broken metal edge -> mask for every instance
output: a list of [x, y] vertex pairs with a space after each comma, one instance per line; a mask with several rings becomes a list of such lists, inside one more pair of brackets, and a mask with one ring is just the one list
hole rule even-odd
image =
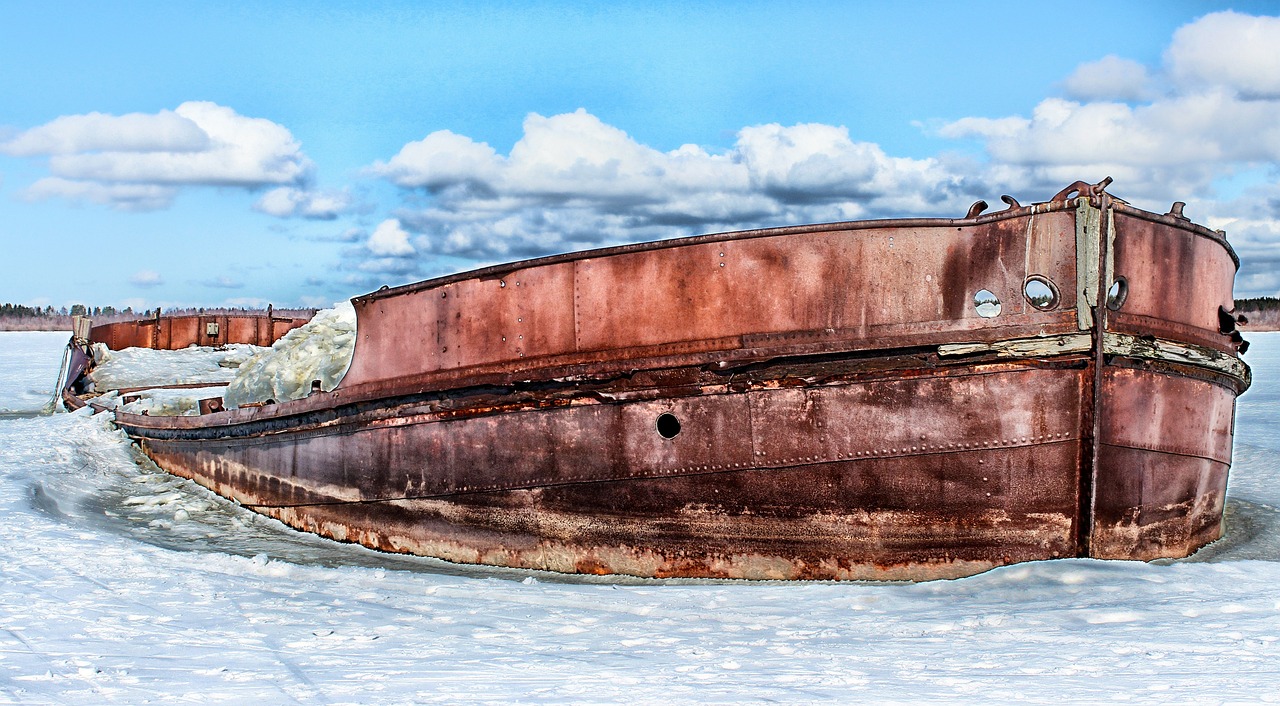
[[[1111, 332], [1105, 332], [1103, 343], [1104, 355], [1177, 363], [1199, 367], [1227, 375], [1240, 384], [1242, 392], [1251, 385], [1251, 368], [1240, 358], [1216, 350], [1190, 343], [1181, 343], [1153, 337]], [[1013, 339], [988, 343], [969, 343], [947, 344], [938, 347], [938, 355], [946, 357], [992, 354], [1002, 358], [1035, 358], [1045, 356], [1088, 352], [1092, 344], [1092, 335], [1087, 332], [1069, 334]]]

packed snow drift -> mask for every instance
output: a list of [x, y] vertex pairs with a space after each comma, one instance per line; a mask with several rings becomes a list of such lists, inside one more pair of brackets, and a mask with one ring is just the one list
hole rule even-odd
[[37, 412], [55, 397], [55, 390], [62, 358], [61, 350], [65, 347], [71, 335], [70, 331], [24, 331], [20, 332], [0, 332], [0, 414], [27, 414]]
[[[1070, 559], [1018, 564], [964, 579], [917, 584], [697, 582], [583, 577], [465, 566], [377, 552], [295, 532], [191, 483], [157, 470], [111, 423], [111, 413], [0, 418], [0, 704], [129, 704], [692, 703], [786, 702], [791, 703], [1280, 703], [1280, 359], [1280, 334], [1250, 334], [1254, 387], [1240, 398], [1224, 538], [1188, 559], [1148, 563]], [[17, 339], [0, 332], [0, 408], [38, 410], [53, 387], [65, 336]]]
[[110, 350], [102, 343], [94, 343], [92, 349], [95, 365], [89, 376], [94, 391], [103, 392], [125, 388], [164, 385], [229, 382], [235, 377], [242, 364], [268, 348], [244, 344], [234, 344], [215, 348], [194, 346], [174, 351], [139, 348], [128, 348], [118, 351]]
[[224, 386], [212, 386], [192, 388], [159, 388], [133, 392], [128, 396], [139, 398], [125, 403], [122, 395], [113, 391], [94, 398], [94, 403], [130, 414], [145, 414], [153, 416], [199, 416], [199, 400], [222, 397]]
[[250, 403], [259, 403], [271, 400], [278, 402], [302, 398], [311, 392], [313, 381], [319, 380], [322, 391], [331, 391], [340, 381], [350, 365], [355, 343], [356, 318], [353, 306], [348, 302], [341, 302], [333, 308], [317, 312], [310, 322], [287, 333], [272, 345], [241, 365], [237, 374], [227, 387], [224, 396], [224, 406], [229, 409]]

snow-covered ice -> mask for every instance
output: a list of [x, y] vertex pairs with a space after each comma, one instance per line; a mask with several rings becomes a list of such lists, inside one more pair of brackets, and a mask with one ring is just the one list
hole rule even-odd
[[[390, 556], [294, 532], [150, 466], [102, 414], [0, 419], [0, 703], [42, 704], [623, 702], [1060, 702], [1201, 703], [1280, 702], [1280, 433], [1280, 334], [1251, 334], [1255, 385], [1240, 402], [1225, 538], [1188, 560], [1153, 563], [1064, 560], [1010, 566], [965, 579], [912, 585], [572, 580], [546, 573], [462, 567], [432, 560]], [[38, 409], [52, 389], [65, 336], [24, 338], [0, 332], [0, 407]]]
[[229, 409], [248, 403], [263, 402], [269, 400], [282, 401], [302, 398], [311, 392], [313, 381], [319, 380], [323, 391], [331, 391], [344, 376], [351, 362], [355, 344], [356, 315], [352, 303], [340, 302], [333, 308], [320, 311], [306, 324], [287, 333], [271, 346], [244, 363], [226, 389], [224, 404]]
[[113, 391], [93, 398], [94, 402], [105, 407], [133, 414], [148, 414], [152, 416], [197, 416], [199, 412], [199, 400], [222, 397], [225, 386], [212, 386], [190, 388], [160, 388], [144, 390], [130, 393], [129, 397], [135, 396], [139, 398], [123, 404], [123, 396]]
[[53, 398], [62, 361], [62, 351], [71, 336], [71, 331], [24, 331], [20, 332], [0, 332], [0, 414], [39, 410]]
[[89, 376], [97, 390], [104, 391], [124, 388], [160, 385], [228, 382], [235, 378], [241, 365], [268, 348], [247, 344], [235, 344], [215, 348], [194, 346], [173, 351], [138, 348], [128, 348], [118, 351], [108, 350], [104, 344], [94, 344], [95, 367]]

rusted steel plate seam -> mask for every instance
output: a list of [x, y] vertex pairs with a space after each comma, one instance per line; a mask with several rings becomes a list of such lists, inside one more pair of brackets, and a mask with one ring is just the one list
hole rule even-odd
[[600, 483], [612, 483], [663, 478], [703, 476], [736, 473], [762, 473], [844, 463], [892, 458], [945, 455], [1078, 442], [1078, 437], [1065, 433], [1038, 436], [1036, 441], [1005, 443], [1000, 441], [963, 444], [950, 444], [947, 449], [939, 446], [928, 452], [909, 453], [904, 450], [892, 449], [898, 453], [861, 452], [851, 453], [835, 458], [803, 457], [758, 464], [699, 465], [686, 468], [660, 469], [610, 476], [560, 476], [542, 479], [533, 479], [518, 483], [504, 483], [473, 486], [461, 486], [440, 492], [389, 497], [346, 499], [293, 503], [241, 502], [245, 506], [278, 508], [365, 504], [442, 498], [455, 496]]
[[[282, 434], [317, 433], [323, 429], [336, 436], [347, 433], [351, 425], [385, 421], [399, 425], [446, 422], [450, 419], [541, 411], [558, 405], [541, 400], [485, 406], [482, 412], [472, 412], [464, 399], [458, 399], [460, 407], [452, 409], [431, 409], [431, 401], [405, 402], [388, 401], [388, 405], [367, 409], [357, 409], [362, 405], [350, 404], [322, 411], [331, 418], [309, 423], [305, 429], [295, 423], [282, 428], [233, 435], [238, 443], [256, 438], [271, 438]], [[1013, 361], [974, 362], [926, 369], [880, 371], [862, 376], [826, 379], [817, 383], [801, 378], [755, 382], [745, 379], [737, 384], [691, 385], [684, 396], [691, 397], [712, 394], [735, 394], [778, 389], [783, 386], [806, 387], [842, 387], [878, 381], [924, 377], [936, 379], [986, 376], [1039, 369], [1041, 361]], [[152, 417], [116, 412], [117, 423], [130, 429], [132, 433], [157, 439], [178, 438], [165, 432], [202, 431], [209, 427], [179, 426], [183, 422], [189, 423], [194, 417]], [[652, 388], [648, 395], [614, 400], [597, 399], [598, 390], [580, 391], [580, 400], [561, 400], [559, 406], [578, 404], [620, 404], [679, 396], [677, 388]], [[213, 428], [219, 439], [229, 437], [232, 429], [287, 422], [292, 415], [245, 420]], [[1060, 364], [1071, 365], [1069, 358]], [[424, 405], [426, 410], [413, 410]]]
[[829, 335], [805, 333], [806, 337], [826, 337], [827, 341], [764, 345], [772, 341], [783, 341], [783, 334], [763, 333], [684, 343], [569, 353], [523, 358], [516, 362], [506, 361], [384, 379], [349, 387], [339, 387], [338, 392], [360, 396], [367, 389], [419, 387], [425, 389], [442, 389], [480, 383], [485, 380], [528, 381], [581, 377], [585, 379], [613, 377], [648, 369], [703, 365], [729, 366], [789, 357], [873, 352], [878, 356], [887, 351], [943, 344], [959, 335], [994, 340], [1016, 337], [1017, 330], [1054, 333], [1067, 331], [1069, 325], [1055, 320], [1037, 321], [1029, 314], [1005, 326], [954, 329], [945, 331], [930, 331], [924, 326], [895, 334], [869, 338], [862, 329], [840, 329]]
[[1224, 458], [1198, 453], [1194, 450], [1172, 444], [1156, 443], [1149, 444], [1131, 443], [1124, 443], [1103, 441], [1099, 445], [1111, 447], [1162, 453], [1177, 456], [1200, 459], [1230, 465], [1231, 461], [1230, 457]]
[[1157, 330], [1166, 335], [1175, 334], [1185, 339], [1187, 343], [1192, 343], [1206, 347], [1210, 347], [1233, 356], [1235, 349], [1228, 335], [1224, 335], [1215, 329], [1208, 329], [1138, 314], [1128, 313], [1121, 310], [1108, 313], [1109, 331], [1118, 333], [1144, 336], [1149, 335], [1136, 332]]

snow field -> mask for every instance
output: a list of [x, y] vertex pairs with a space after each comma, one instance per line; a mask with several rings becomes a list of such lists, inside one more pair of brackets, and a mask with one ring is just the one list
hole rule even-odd
[[[962, 580], [914, 584], [756, 583], [577, 579], [535, 572], [463, 567], [427, 559], [391, 556], [299, 534], [151, 466], [102, 413], [0, 420], [0, 703], [324, 703], [328, 704], [499, 703], [983, 702], [1267, 703], [1280, 701], [1280, 438], [1280, 334], [1252, 334], [1255, 387], [1240, 401], [1226, 538], [1187, 560], [1152, 564], [1071, 560], [1014, 565]], [[18, 388], [39, 388], [48, 365], [41, 363]]]
[[61, 350], [69, 340], [71, 332], [32, 331], [28, 332], [0, 332], [0, 414], [39, 410], [53, 397], [61, 364]]

